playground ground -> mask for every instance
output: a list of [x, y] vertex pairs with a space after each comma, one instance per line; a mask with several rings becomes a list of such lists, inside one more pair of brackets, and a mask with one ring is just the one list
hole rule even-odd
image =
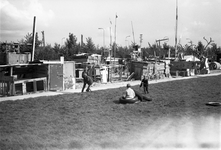
[[[150, 88], [150, 94], [147, 95], [154, 100], [135, 104], [119, 104], [118, 99], [122, 94], [125, 89], [126, 82], [114, 84], [116, 86], [104, 85], [96, 85], [91, 88], [95, 91], [82, 93], [70, 91], [61, 92], [51, 96], [43, 94], [39, 96], [26, 98], [22, 100], [5, 100], [0, 102], [0, 149], [10, 149], [14, 150], [33, 149], [40, 150], [44, 149], [51, 150], [75, 150], [81, 149], [86, 150], [90, 149], [125, 150], [168, 149], [182, 149], [180, 150], [188, 149], [192, 150], [197, 149], [221, 150], [221, 106], [209, 106], [205, 104], [210, 101], [216, 101], [221, 102], [220, 96], [221, 78], [221, 73], [215, 73], [213, 74], [181, 78], [172, 78], [167, 80], [151, 81]], [[138, 81], [132, 81], [131, 83], [134, 89], [139, 90]], [[108, 89], [101, 88], [106, 86]]]

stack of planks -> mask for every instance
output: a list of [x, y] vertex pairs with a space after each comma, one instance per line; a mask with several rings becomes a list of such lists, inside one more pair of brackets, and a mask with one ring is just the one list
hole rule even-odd
[[[143, 67], [143, 75], [145, 76], [149, 76], [151, 80], [152, 79], [159, 79], [164, 78], [166, 74], [165, 73], [165, 63], [163, 62], [148, 62], [146, 66], [145, 64]], [[166, 71], [169, 73], [168, 70], [169, 70], [168, 67]]]

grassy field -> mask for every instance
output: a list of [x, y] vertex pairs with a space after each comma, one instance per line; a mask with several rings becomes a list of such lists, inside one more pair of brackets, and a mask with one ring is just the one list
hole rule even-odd
[[[210, 101], [217, 101], [221, 102], [221, 76], [214, 76], [154, 84], [150, 84], [150, 92], [149, 96], [154, 100], [135, 104], [119, 104], [117, 101], [122, 94], [125, 88], [121, 88], [83, 93], [68, 94], [55, 96], [34, 98], [16, 101], [8, 101], [0, 102], [0, 149], [5, 150], [9, 149], [13, 150], [44, 149], [52, 150], [63, 149], [128, 149], [179, 148], [220, 149], [221, 147], [221, 107], [208, 106], [204, 104]], [[137, 85], [132, 88], [139, 90]]]

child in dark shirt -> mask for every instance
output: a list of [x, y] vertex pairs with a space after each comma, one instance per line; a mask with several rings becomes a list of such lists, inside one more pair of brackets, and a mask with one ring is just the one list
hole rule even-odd
[[148, 81], [148, 77], [143, 76], [143, 80], [142, 78], [140, 86], [141, 88], [143, 85], [143, 89], [145, 94], [149, 93], [148, 88], [148, 83], [149, 85]]

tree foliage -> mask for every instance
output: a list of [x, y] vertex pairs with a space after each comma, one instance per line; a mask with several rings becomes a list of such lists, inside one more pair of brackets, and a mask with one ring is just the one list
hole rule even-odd
[[204, 46], [201, 41], [199, 41], [196, 49], [196, 55], [198, 58], [204, 55], [205, 55], [204, 50]]
[[66, 40], [65, 45], [68, 49], [74, 49], [77, 45], [77, 38], [74, 34], [73, 36], [73, 33], [69, 33], [69, 38]]
[[79, 48], [79, 44], [77, 42], [77, 38], [74, 34], [73, 36], [73, 33], [69, 33], [69, 38], [66, 40], [64, 49], [62, 51], [62, 55], [64, 56], [65, 60], [71, 60], [73, 56], [73, 55], [78, 53], [80, 49]]
[[91, 37], [87, 37], [89, 38], [86, 38], [86, 45], [84, 47], [83, 52], [86, 53], [92, 54], [96, 52], [96, 48], [94, 43], [93, 42]]
[[[95, 53], [100, 54], [104, 57], [108, 57], [110, 52], [111, 57], [115, 56], [117, 58], [124, 58], [126, 59], [131, 58], [131, 54], [138, 48], [136, 43], [133, 43], [127, 47], [120, 46], [115, 43], [108, 49], [104, 49], [103, 47], [95, 46], [95, 45], [91, 37], [86, 38], [86, 42], [82, 43], [78, 42], [77, 37], [73, 33], [69, 33], [68, 37], [65, 42], [64, 47], [59, 44], [55, 43], [53, 47], [51, 45], [47, 45], [44, 47], [41, 46], [41, 42], [38, 38], [38, 34], [36, 34], [35, 45], [35, 60], [58, 60], [60, 56], [64, 56], [65, 60], [68, 61], [72, 61], [75, 55], [81, 53], [86, 53], [93, 54]], [[210, 44], [208, 47], [203, 45], [203, 44], [200, 40], [197, 45], [192, 44], [183, 46], [181, 45], [178, 46], [178, 51], [186, 55], [194, 55], [197, 57], [205, 56], [209, 58], [213, 58], [219, 53], [221, 53], [221, 47], [219, 47], [215, 44]], [[170, 57], [175, 57], [175, 50], [174, 46], [170, 46], [164, 43], [161, 47], [154, 43], [152, 45], [148, 43], [150, 47], [142, 47], [142, 58], [151, 58], [155, 57], [162, 58], [168, 57], [168, 53], [170, 49]], [[19, 42], [23, 45], [20, 50], [22, 52], [32, 52], [32, 44], [33, 40], [31, 32], [29, 33]]]
[[118, 47], [116, 51], [116, 57], [119, 58], [130, 58], [131, 57], [130, 54], [132, 51], [132, 50], [125, 47]]
[[59, 53], [56, 52], [54, 48], [51, 47], [51, 45], [47, 45], [44, 47], [40, 47], [36, 50], [35, 55], [35, 60], [59, 60]]
[[[22, 43], [22, 45], [20, 49], [21, 52], [30, 52], [32, 51], [32, 47], [33, 39], [32, 33], [26, 33], [28, 34], [24, 36], [24, 39], [22, 39], [21, 38], [20, 43]], [[41, 44], [41, 42], [38, 37], [38, 33], [36, 33], [35, 40], [35, 49], [39, 48], [39, 47]]]

